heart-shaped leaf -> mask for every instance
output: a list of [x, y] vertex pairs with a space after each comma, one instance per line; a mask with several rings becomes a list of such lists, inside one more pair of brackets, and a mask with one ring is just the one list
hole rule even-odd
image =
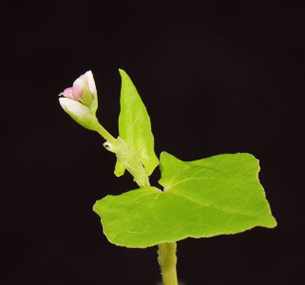
[[96, 203], [93, 210], [100, 215], [105, 234], [110, 242], [122, 246], [138, 248], [143, 248], [166, 242], [171, 242], [181, 240], [190, 237], [196, 238], [209, 237], [225, 234], [232, 234], [239, 233], [257, 226], [272, 228], [276, 226], [276, 222], [272, 215], [262, 187], [258, 179], [259, 166], [258, 161], [252, 155], [244, 153], [218, 155], [209, 158], [188, 162], [182, 161], [163, 151], [160, 161], [161, 173], [162, 177], [159, 182], [164, 187], [164, 191], [154, 187], [136, 189], [117, 196], [107, 196]]

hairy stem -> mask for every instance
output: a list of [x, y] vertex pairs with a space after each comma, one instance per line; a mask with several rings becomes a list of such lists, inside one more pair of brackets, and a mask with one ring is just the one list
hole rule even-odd
[[178, 285], [178, 282], [176, 268], [177, 258], [176, 254], [177, 244], [176, 242], [170, 242], [168, 243], [163, 243], [158, 245], [159, 250], [158, 251], [158, 261], [161, 268], [161, 272], [163, 280], [164, 285]]

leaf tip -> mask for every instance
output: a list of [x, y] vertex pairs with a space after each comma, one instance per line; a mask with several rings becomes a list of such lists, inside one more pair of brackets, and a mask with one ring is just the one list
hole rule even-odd
[[126, 76], [127, 76], [127, 73], [125, 72], [126, 71], [120, 68], [118, 70], [121, 76], [121, 77]]
[[268, 224], [268, 228], [273, 228], [277, 227], [277, 221], [276, 220], [272, 215]]

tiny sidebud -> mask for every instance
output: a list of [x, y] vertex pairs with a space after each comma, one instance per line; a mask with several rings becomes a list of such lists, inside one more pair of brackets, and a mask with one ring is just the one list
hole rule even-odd
[[108, 151], [113, 152], [115, 153], [116, 149], [114, 148], [113, 144], [112, 144], [108, 141], [106, 141], [103, 145]]

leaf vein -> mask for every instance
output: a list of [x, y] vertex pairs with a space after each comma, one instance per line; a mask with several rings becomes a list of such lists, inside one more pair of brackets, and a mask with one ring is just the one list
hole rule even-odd
[[255, 215], [251, 213], [247, 213], [243, 212], [243, 213], [240, 212], [235, 210], [222, 207], [218, 207], [214, 205], [209, 204], [205, 204], [200, 201], [194, 199], [190, 197], [177, 192], [169, 192], [172, 194], [183, 198], [189, 201], [202, 207], [209, 208], [211, 208], [218, 211], [225, 212], [236, 215], [240, 215], [250, 217], [252, 218], [256, 216]]

